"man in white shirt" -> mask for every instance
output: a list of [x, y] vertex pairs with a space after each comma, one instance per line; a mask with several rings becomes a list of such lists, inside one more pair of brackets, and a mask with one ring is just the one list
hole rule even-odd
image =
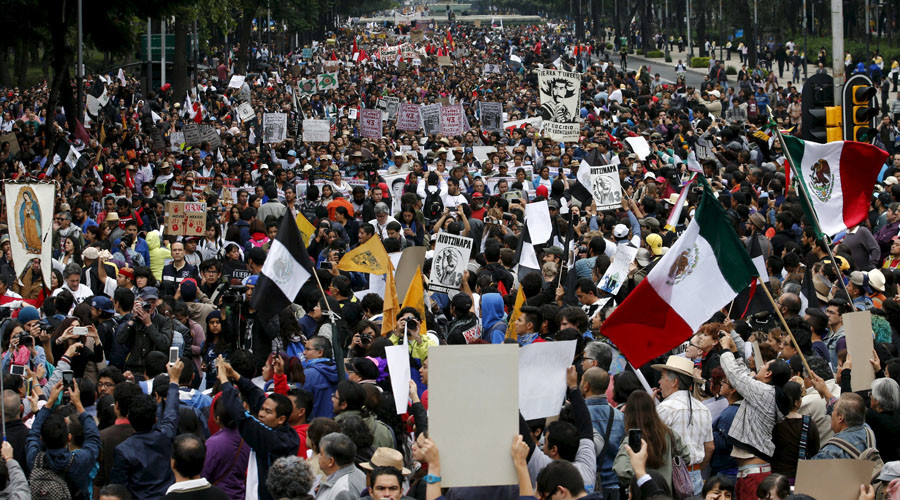
[[447, 180], [447, 193], [444, 195], [442, 200], [445, 208], [455, 209], [459, 205], [468, 203], [467, 199], [460, 192], [459, 180], [452, 177]]
[[703, 484], [701, 473], [703, 468], [708, 464], [714, 449], [711, 414], [708, 408], [691, 394], [694, 381], [693, 373], [694, 365], [690, 359], [678, 356], [670, 356], [665, 364], [653, 364], [653, 368], [662, 372], [659, 383], [661, 393], [665, 400], [657, 406], [657, 411], [662, 421], [681, 437], [690, 450], [690, 457], [687, 465], [693, 484], [695, 494], [699, 494]]
[[64, 290], [68, 290], [72, 294], [75, 299], [75, 306], [94, 295], [91, 289], [81, 283], [81, 269], [76, 263], [67, 267], [65, 270], [64, 282], [62, 286], [54, 291], [52, 296], [55, 297]]

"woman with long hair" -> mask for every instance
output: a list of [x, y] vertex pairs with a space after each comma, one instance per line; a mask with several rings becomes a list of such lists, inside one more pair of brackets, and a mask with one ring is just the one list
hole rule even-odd
[[70, 368], [73, 372], [75, 378], [80, 378], [84, 376], [89, 364], [95, 364], [89, 371], [96, 377], [96, 363], [103, 362], [103, 353], [101, 341], [96, 328], [92, 325], [86, 325], [87, 332], [83, 334], [76, 332], [75, 328], [83, 325], [76, 317], [67, 317], [58, 325], [51, 338], [53, 359], [57, 360], [74, 349], [79, 354], [74, 356], [67, 356], [70, 361]]
[[804, 390], [797, 382], [787, 382], [783, 389], [790, 404], [790, 410], [783, 420], [775, 425], [773, 432], [773, 440], [775, 444], [775, 451], [771, 465], [772, 472], [784, 475], [792, 480], [796, 477], [798, 460], [804, 460], [812, 458], [819, 450], [820, 442], [818, 428], [811, 420], [810, 415], [801, 415], [799, 411]]
[[[652, 397], [644, 391], [634, 391], [628, 398], [625, 410], [625, 428], [629, 430], [634, 429], [639, 429], [648, 448], [647, 469], [657, 471], [666, 479], [670, 492], [672, 488], [671, 480], [672, 474], [673, 457], [678, 455], [686, 464], [689, 459], [690, 453], [688, 447], [677, 433], [673, 432], [660, 418], [656, 410]], [[613, 468], [622, 483], [628, 483], [634, 474], [626, 449], [627, 439], [622, 443], [614, 460]]]
[[70, 235], [63, 238], [63, 251], [60, 252], [57, 259], [58, 265], [54, 262], [54, 267], [64, 269], [70, 264], [74, 262], [80, 266], [84, 266], [81, 255], [81, 246], [80, 239]]
[[208, 222], [204, 236], [198, 243], [197, 249], [202, 255], [204, 260], [216, 258], [224, 243], [220, 226], [214, 222]]
[[209, 313], [206, 320], [207, 326], [206, 338], [201, 349], [202, 363], [201, 367], [206, 373], [207, 388], [212, 388], [215, 384], [217, 380], [217, 372], [215, 362], [216, 358], [221, 355], [227, 360], [230, 355], [236, 348], [236, 332], [230, 333], [226, 333], [221, 311], [215, 310]]

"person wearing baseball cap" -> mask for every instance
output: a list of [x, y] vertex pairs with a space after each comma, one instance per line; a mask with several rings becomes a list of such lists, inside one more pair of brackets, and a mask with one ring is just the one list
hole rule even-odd
[[872, 299], [868, 295], [872, 293], [872, 289], [869, 276], [866, 272], [860, 271], [851, 272], [849, 280], [846, 285], [847, 291], [851, 298], [852, 303], [855, 309], [859, 311], [871, 310], [874, 306]]
[[157, 287], [147, 286], [140, 290], [139, 299], [135, 301], [132, 311], [132, 317], [118, 334], [118, 339], [122, 343], [131, 346], [123, 368], [136, 373], [143, 373], [145, 369], [145, 362], [149, 354], [154, 351], [163, 353], [167, 355], [174, 334], [173, 327], [173, 320], [157, 312], [157, 305], [159, 294]]

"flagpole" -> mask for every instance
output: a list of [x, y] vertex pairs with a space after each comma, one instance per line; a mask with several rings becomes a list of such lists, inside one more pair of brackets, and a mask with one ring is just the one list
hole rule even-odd
[[[780, 310], [779, 306], [775, 301], [771, 293], [759, 277], [757, 277], [759, 288], [763, 289], [766, 295], [772, 304], [775, 311], [782, 325], [791, 338], [796, 349], [801, 358], [803, 364], [808, 373], [812, 374], [813, 373], [809, 366], [805, 357], [801, 350], [797, 341], [787, 324]], [[756, 368], [760, 370], [760, 367]]]
[[[832, 242], [830, 236], [822, 232], [820, 222], [807, 192], [803, 187], [802, 180], [799, 180], [800, 188], [799, 190], [809, 208], [809, 212], [818, 231], [823, 237], [825, 241], [825, 248], [829, 255], [831, 261], [837, 272], [839, 284], [852, 302], [852, 297], [847, 289], [843, 279], [842, 271], [832, 251], [831, 246]], [[793, 160], [789, 152], [780, 130], [777, 125], [773, 128], [781, 146], [784, 154], [793, 173], [795, 178], [799, 179], [800, 173]], [[772, 111], [771, 107], [767, 106], [770, 116], [772, 116]], [[785, 186], [786, 192], [789, 186]]]
[[328, 312], [329, 320], [332, 326], [332, 348], [334, 353], [338, 379], [339, 381], [345, 379], [343, 348], [335, 319], [335, 314], [331, 309], [328, 297], [323, 288], [317, 273], [318, 269], [314, 268], [312, 273], [315, 277], [319, 289], [322, 294]]

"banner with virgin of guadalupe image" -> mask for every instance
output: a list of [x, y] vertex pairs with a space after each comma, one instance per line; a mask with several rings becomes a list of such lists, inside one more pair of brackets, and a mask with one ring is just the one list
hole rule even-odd
[[7, 202], [7, 218], [9, 223], [10, 245], [15, 273], [20, 277], [35, 258], [40, 259], [44, 282], [49, 284], [50, 274], [52, 266], [52, 233], [54, 214], [55, 185], [47, 183], [35, 184], [19, 184], [7, 182], [5, 186], [5, 198]]

